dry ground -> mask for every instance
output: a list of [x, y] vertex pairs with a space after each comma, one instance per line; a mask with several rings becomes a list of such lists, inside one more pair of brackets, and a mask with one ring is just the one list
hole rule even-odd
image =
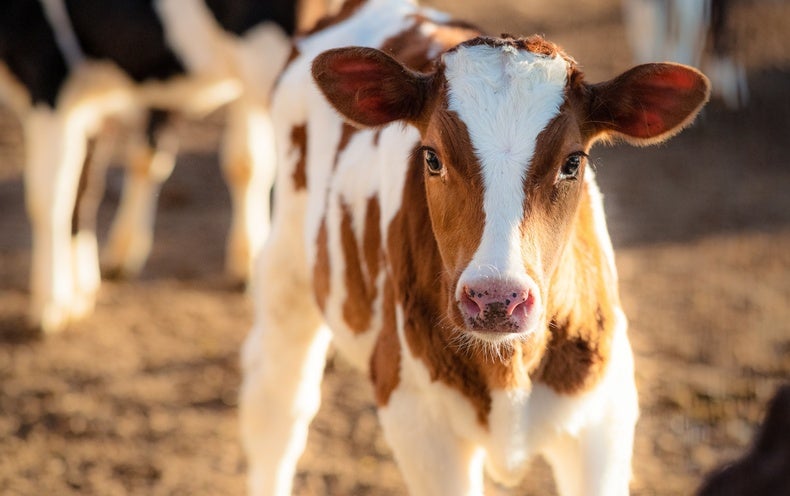
[[[747, 61], [752, 97], [749, 108], [730, 112], [714, 101], [692, 128], [667, 145], [649, 149], [597, 148], [594, 152], [620, 269], [623, 304], [630, 319], [642, 413], [636, 435], [633, 493], [640, 495], [690, 495], [705, 472], [743, 451], [774, 389], [790, 377], [790, 39], [785, 24], [790, 17], [790, 5], [778, 0], [736, 0], [733, 26], [739, 54]], [[252, 319], [248, 298], [230, 288], [221, 277], [223, 241], [229, 218], [229, 202], [216, 165], [215, 145], [220, 126], [218, 117], [190, 126], [176, 172], [162, 192], [154, 253], [139, 281], [105, 283], [95, 315], [64, 333], [42, 339], [24, 326], [30, 241], [24, 213], [21, 180], [22, 152], [18, 125], [5, 112], [0, 117], [0, 493], [14, 495], [71, 494], [89, 495], [132, 494], [173, 495], [242, 494], [244, 464], [237, 437], [238, 350]], [[329, 360], [322, 409], [312, 427], [296, 486], [298, 495], [403, 495], [403, 484], [379, 431], [366, 377], [349, 369], [338, 357]], [[591, 80], [609, 77], [629, 64], [617, 0], [485, 0], [444, 0], [434, 3], [482, 24], [492, 32], [543, 33], [563, 46], [583, 64]], [[538, 461], [534, 475], [515, 494], [554, 494], [546, 467]], [[120, 173], [112, 170], [100, 219], [102, 237], [118, 200]], [[491, 484], [489, 494], [511, 494]]]

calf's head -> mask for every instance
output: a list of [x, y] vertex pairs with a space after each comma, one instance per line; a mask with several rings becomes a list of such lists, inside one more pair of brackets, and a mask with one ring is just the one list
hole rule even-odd
[[430, 74], [415, 73], [379, 50], [355, 47], [330, 50], [315, 58], [312, 76], [330, 103], [347, 119], [364, 127], [378, 127], [398, 120], [418, 128], [422, 141], [415, 153], [420, 157], [432, 229], [448, 281], [448, 319], [454, 326], [488, 343], [504, 342], [545, 328], [548, 286], [569, 237], [583, 187], [589, 149], [596, 140], [617, 137], [638, 145], [661, 142], [688, 124], [708, 98], [710, 84], [697, 70], [677, 64], [650, 64], [638, 66], [609, 81], [588, 85], [572, 60], [552, 44], [537, 36], [524, 39], [476, 38], [443, 53]]

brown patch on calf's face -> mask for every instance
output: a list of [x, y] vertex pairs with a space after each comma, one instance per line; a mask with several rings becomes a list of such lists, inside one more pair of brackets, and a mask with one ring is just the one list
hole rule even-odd
[[432, 229], [448, 281], [445, 297], [450, 319], [460, 328], [465, 325], [455, 302], [455, 286], [460, 275], [471, 260], [480, 243], [485, 220], [483, 205], [484, 186], [480, 165], [473, 149], [466, 126], [455, 113], [446, 110], [446, 96], [442, 95], [436, 110], [426, 125], [423, 141], [424, 146], [435, 152], [443, 166], [443, 171], [437, 176], [427, 171], [422, 154], [417, 157], [424, 174], [425, 191]]
[[537, 137], [534, 156], [524, 185], [525, 201], [524, 209], [525, 214], [522, 226], [522, 254], [525, 266], [538, 283], [545, 285], [550, 280], [560, 256], [569, 239], [571, 227], [575, 218], [583, 185], [586, 162], [584, 158], [575, 178], [564, 178], [559, 175], [561, 169], [570, 156], [588, 151], [588, 146], [584, 142], [577, 117], [567, 101], [560, 112]]
[[404, 314], [404, 332], [410, 352], [425, 365], [432, 381], [440, 381], [448, 386], [461, 392], [471, 403], [481, 424], [486, 424], [491, 405], [490, 392], [485, 375], [469, 356], [455, 354], [451, 345], [452, 331], [440, 322], [444, 315], [447, 290], [446, 278], [442, 276], [444, 270], [431, 226], [426, 199], [422, 158], [415, 153], [412, 158], [403, 192], [401, 208], [390, 223], [387, 239], [387, 252], [393, 280], [394, 295]]
[[533, 378], [544, 383], [561, 393], [572, 394], [587, 390], [595, 386], [603, 375], [610, 356], [612, 339], [616, 323], [614, 310], [620, 306], [615, 275], [608, 270], [609, 262], [594, 230], [592, 200], [585, 186], [569, 242], [561, 257], [551, 282], [551, 290], [548, 295], [547, 308], [551, 317], [548, 343], [545, 355]]
[[609, 262], [595, 231], [592, 200], [584, 179], [586, 159], [574, 180], [561, 179], [559, 172], [567, 157], [575, 153], [589, 151], [593, 136], [585, 120], [586, 98], [580, 73], [574, 69], [569, 80], [566, 101], [559, 114], [538, 137], [535, 155], [526, 184], [528, 214], [524, 230], [536, 231], [530, 238], [536, 241], [536, 249], [540, 254], [542, 276], [547, 285], [543, 290], [547, 316], [546, 351], [532, 377], [559, 392], [571, 394], [591, 389], [601, 377], [608, 361], [615, 322], [614, 311], [619, 305], [616, 279], [608, 270]]
[[353, 332], [361, 333], [369, 330], [371, 322], [373, 307], [378, 292], [376, 282], [379, 273], [381, 252], [381, 239], [379, 229], [379, 222], [380, 212], [377, 198], [371, 197], [367, 204], [362, 242], [358, 243], [353, 227], [353, 220], [350, 208], [341, 201], [340, 207], [342, 215], [340, 228], [341, 244], [345, 264], [344, 283], [347, 293], [342, 309], [344, 319]]
[[306, 125], [302, 124], [297, 126], [292, 127], [290, 137], [291, 145], [291, 149], [296, 152], [298, 156], [294, 168], [292, 175], [295, 190], [299, 191], [306, 189], [307, 185], [306, 166], [306, 150], [307, 144]]

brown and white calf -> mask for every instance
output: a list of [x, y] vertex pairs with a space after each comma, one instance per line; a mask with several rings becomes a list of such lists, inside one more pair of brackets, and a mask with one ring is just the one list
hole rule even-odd
[[615, 495], [628, 493], [633, 434], [638, 410], [631, 351], [617, 291], [617, 277], [599, 192], [587, 156], [598, 139], [619, 138], [638, 145], [660, 142], [688, 124], [709, 96], [708, 80], [695, 69], [671, 63], [638, 66], [605, 83], [588, 84], [574, 61], [543, 38], [491, 38], [440, 13], [406, 0], [372, 0], [347, 4], [332, 25], [301, 40], [273, 95], [273, 111], [279, 158], [273, 228], [257, 263], [254, 279], [256, 321], [243, 349], [244, 382], [241, 393], [242, 434], [248, 460], [250, 494], [289, 495], [296, 462], [304, 447], [309, 424], [320, 404], [320, 383], [330, 340], [353, 364], [369, 369], [381, 423], [412, 495], [477, 495], [483, 491], [483, 468], [496, 480], [512, 485], [522, 478], [533, 455], [543, 454], [552, 465], [561, 495]]

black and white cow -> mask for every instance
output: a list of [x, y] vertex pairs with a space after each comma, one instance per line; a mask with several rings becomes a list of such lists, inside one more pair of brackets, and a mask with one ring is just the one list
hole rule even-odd
[[198, 116], [230, 102], [227, 128], [220, 157], [231, 192], [234, 212], [228, 240], [227, 269], [236, 279], [247, 279], [251, 257], [268, 233], [269, 201], [268, 190], [274, 178], [274, 154], [267, 98], [275, 78], [291, 50], [288, 37], [296, 28], [296, 0], [5, 0], [0, 3], [0, 103], [10, 107], [20, 119], [24, 134], [26, 158], [24, 173], [27, 209], [32, 226], [31, 322], [48, 332], [61, 329], [72, 320], [91, 311], [100, 280], [96, 237], [89, 223], [77, 221], [76, 209], [81, 172], [88, 162], [99, 160], [100, 150], [94, 150], [93, 139], [108, 119], [137, 120], [150, 109], [155, 109], [148, 125], [148, 138], [140, 138], [131, 159], [121, 206], [105, 255], [109, 266], [132, 273], [142, 265], [150, 249], [155, 194], [173, 166], [174, 141], [162, 115], [169, 110]]

